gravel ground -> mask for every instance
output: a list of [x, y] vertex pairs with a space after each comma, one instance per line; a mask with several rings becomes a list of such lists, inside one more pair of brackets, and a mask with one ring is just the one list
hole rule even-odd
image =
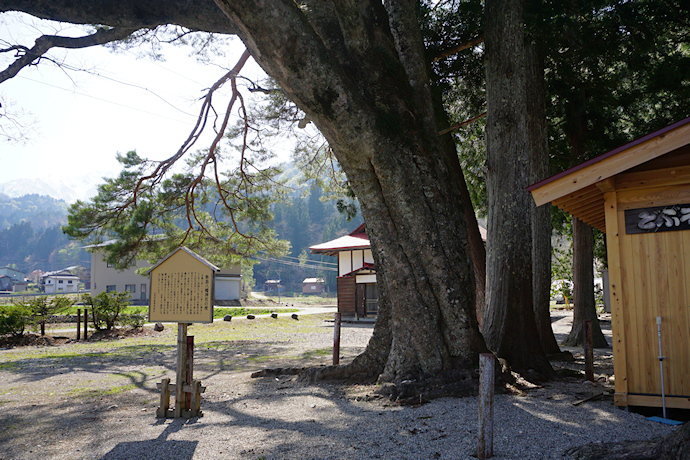
[[[66, 458], [141, 459], [271, 459], [472, 458], [477, 444], [477, 398], [439, 399], [419, 407], [400, 407], [372, 397], [374, 386], [323, 384], [317, 386], [297, 383], [290, 377], [250, 379], [251, 371], [267, 367], [328, 363], [327, 349], [332, 345], [332, 324], [316, 316], [311, 320], [293, 321], [279, 318], [281, 328], [264, 328], [260, 322], [252, 323], [255, 336], [244, 330], [245, 340], [200, 342], [195, 352], [196, 374], [207, 388], [202, 401], [203, 417], [187, 420], [154, 418], [159, 396], [155, 384], [163, 376], [174, 377], [174, 341], [168, 340], [167, 345], [128, 347], [112, 353], [102, 353], [103, 344], [86, 345], [74, 344], [58, 347], [75, 353], [57, 357], [34, 355], [18, 358], [19, 349], [0, 350], [0, 459]], [[519, 395], [497, 394], [494, 403], [494, 458], [515, 459], [561, 458], [565, 449], [587, 443], [645, 439], [668, 433], [672, 428], [614, 407], [611, 398], [571, 404], [609, 386], [606, 378], [611, 374], [610, 350], [598, 352], [596, 370], [602, 381], [596, 385], [577, 380], [547, 384], [542, 388], [532, 388]], [[364, 348], [371, 333], [371, 325], [345, 324], [342, 333], [343, 362], [347, 362]], [[554, 315], [554, 327], [558, 336], [568, 332], [570, 314]], [[218, 325], [225, 334], [244, 326], [234, 322]], [[580, 359], [569, 366], [576, 369], [582, 364]]]

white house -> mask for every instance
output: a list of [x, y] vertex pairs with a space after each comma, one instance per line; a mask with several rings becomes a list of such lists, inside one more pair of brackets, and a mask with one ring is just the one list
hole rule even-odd
[[149, 299], [149, 292], [150, 284], [148, 276], [140, 275], [136, 273], [136, 269], [149, 267], [151, 264], [143, 260], [137, 260], [135, 266], [129, 268], [125, 270], [118, 270], [106, 262], [104, 253], [104, 249], [107, 245], [112, 244], [112, 240], [101, 244], [88, 246], [84, 248], [91, 250], [90, 291], [94, 297], [103, 292], [130, 292], [131, 296], [132, 302], [136, 304], [146, 304]]
[[238, 263], [228, 268], [221, 268], [221, 270], [215, 274], [215, 283], [214, 288], [216, 304], [221, 305], [225, 302], [239, 300], [241, 293], [241, 264]]
[[41, 277], [41, 284], [45, 293], [47, 294], [52, 293], [61, 293], [78, 292], [79, 278], [68, 270], [57, 270], [59, 271], [46, 272]]

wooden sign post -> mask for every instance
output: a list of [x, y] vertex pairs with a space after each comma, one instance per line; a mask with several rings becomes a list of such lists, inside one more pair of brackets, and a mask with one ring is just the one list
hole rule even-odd
[[[164, 379], [157, 385], [161, 392], [161, 404], [157, 412], [157, 417], [189, 418], [201, 416], [200, 405], [200, 394], [205, 391], [200, 382], [193, 379], [193, 337], [187, 336], [188, 325], [194, 322], [209, 323], [213, 321], [213, 308], [215, 275], [220, 269], [183, 246], [170, 254], [149, 271], [151, 279], [151, 295], [149, 309], [149, 321], [154, 322], [178, 322], [176, 384], [170, 384], [170, 379]], [[174, 390], [175, 396], [175, 407], [172, 412], [169, 408], [170, 393]]]

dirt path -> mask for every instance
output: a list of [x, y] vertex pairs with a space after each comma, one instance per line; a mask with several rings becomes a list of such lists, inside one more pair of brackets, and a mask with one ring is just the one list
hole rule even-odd
[[[441, 399], [419, 407], [400, 407], [374, 397], [375, 386], [323, 384], [317, 386], [300, 384], [289, 377], [252, 379], [249, 374], [262, 368], [329, 364], [333, 332], [330, 314], [299, 317], [226, 322], [191, 326], [188, 334], [196, 336], [195, 374], [207, 389], [202, 402], [203, 417], [190, 420], [155, 419], [158, 396], [155, 383], [165, 376], [174, 378], [176, 327], [167, 327], [163, 333], [99, 343], [77, 343], [56, 347], [32, 347], [0, 351], [0, 459], [76, 458], [136, 459], [295, 458], [303, 459], [350, 458], [471, 458], [476, 445], [477, 398]], [[496, 458], [559, 458], [564, 449], [592, 441], [640, 439], [669, 432], [672, 428], [647, 421], [644, 417], [615, 408], [609, 398], [575, 406], [571, 403], [607, 387], [605, 383], [589, 384], [577, 378], [530, 389], [520, 395], [497, 395], [495, 402], [496, 432], [493, 439]], [[372, 323], [344, 323], [342, 335], [342, 362], [347, 362], [364, 349], [372, 331]], [[568, 313], [553, 315], [556, 334], [568, 334]], [[606, 352], [598, 352], [597, 373], [602, 377], [610, 371]], [[581, 362], [567, 364], [576, 370]]]

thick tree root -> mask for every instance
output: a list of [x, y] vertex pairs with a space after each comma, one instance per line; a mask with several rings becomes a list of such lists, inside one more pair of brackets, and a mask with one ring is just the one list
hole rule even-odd
[[391, 401], [404, 405], [419, 405], [438, 398], [447, 397], [461, 397], [474, 396], [478, 394], [479, 375], [472, 369], [453, 369], [432, 375], [427, 375], [412, 379], [407, 379], [397, 383], [383, 383], [377, 393], [389, 397]]
[[307, 368], [302, 367], [300, 368], [274, 368], [264, 369], [260, 371], [255, 372], [251, 374], [251, 378], [272, 377], [283, 375], [298, 375], [306, 370]]
[[[390, 382], [383, 382], [374, 393], [384, 397], [397, 404], [404, 405], [420, 405], [441, 397], [461, 397], [476, 396], [478, 392], [478, 384], [479, 376], [475, 369], [452, 369], [436, 374], [406, 379], [396, 383]], [[297, 375], [297, 382], [315, 383], [328, 380], [361, 383], [374, 383], [376, 378], [371, 372], [357, 366], [347, 365], [345, 366], [328, 366], [305, 368], [282, 368], [266, 369], [252, 374], [252, 378], [265, 377], [276, 377], [282, 375]], [[498, 376], [497, 381], [496, 392], [505, 392], [506, 376]]]
[[329, 366], [307, 369], [298, 376], [298, 381], [312, 383], [327, 380], [337, 380], [346, 381], [354, 383], [374, 383], [379, 373], [375, 370], [369, 369], [354, 365], [354, 364], [339, 366]]
[[569, 449], [563, 455], [569, 458], [579, 460], [670, 460], [690, 458], [690, 423], [686, 423], [670, 434], [659, 439], [647, 441], [633, 441], [613, 443], [594, 443]]
[[264, 369], [251, 374], [251, 378], [270, 377], [274, 377], [282, 375], [297, 375], [297, 381], [301, 382], [314, 383], [329, 380], [344, 381], [352, 383], [375, 383], [378, 372], [373, 372], [369, 369], [364, 369], [358, 366], [348, 365], [342, 366], [328, 366], [312, 367], [290, 368], [278, 368]]

